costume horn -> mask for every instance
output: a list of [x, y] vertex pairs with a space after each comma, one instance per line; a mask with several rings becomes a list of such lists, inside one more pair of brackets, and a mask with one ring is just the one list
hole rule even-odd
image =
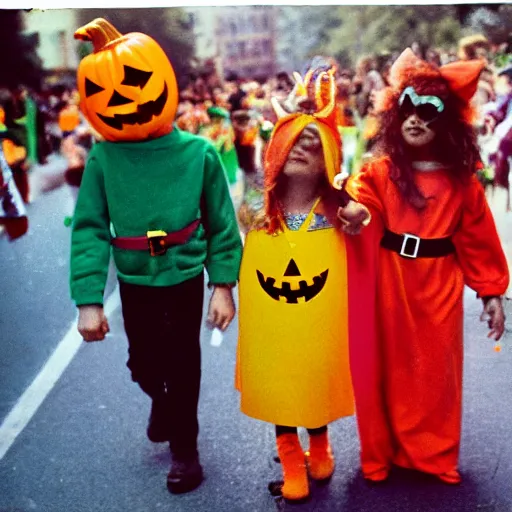
[[406, 48], [395, 61], [390, 68], [389, 78], [389, 82], [393, 88], [399, 88], [406, 75], [408, 70], [421, 69], [425, 63], [422, 60], [418, 58], [410, 48]]
[[298, 72], [293, 72], [293, 77], [295, 81], [294, 87], [282, 104], [276, 97], [272, 97], [270, 101], [277, 118], [280, 119], [288, 115], [297, 110], [297, 102], [299, 98], [307, 97], [307, 85], [301, 76]]
[[466, 103], [470, 101], [476, 91], [480, 74], [485, 65], [484, 61], [478, 60], [473, 60], [469, 61], [458, 61], [442, 66], [439, 70], [441, 75], [448, 83], [450, 90]]
[[280, 119], [290, 114], [281, 106], [281, 105], [279, 101], [275, 96], [270, 99], [271, 105], [278, 119]]

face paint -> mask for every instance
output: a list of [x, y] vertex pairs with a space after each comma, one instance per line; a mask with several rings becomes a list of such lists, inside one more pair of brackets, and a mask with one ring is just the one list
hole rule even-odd
[[422, 96], [417, 94], [414, 88], [410, 86], [403, 91], [398, 101], [400, 113], [403, 119], [406, 119], [414, 114], [426, 124], [429, 124], [436, 120], [444, 109], [444, 103], [439, 97], [427, 95]]

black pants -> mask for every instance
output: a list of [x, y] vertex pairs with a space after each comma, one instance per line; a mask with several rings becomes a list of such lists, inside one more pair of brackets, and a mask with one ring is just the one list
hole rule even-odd
[[[297, 427], [281, 426], [283, 425], [276, 425], [275, 427], [276, 433], [276, 437], [285, 434], [289, 433], [296, 434], [297, 432]], [[319, 435], [327, 431], [328, 429], [327, 425], [321, 427], [313, 429], [307, 429], [307, 432], [311, 435]]]
[[154, 399], [161, 399], [164, 394], [171, 418], [170, 447], [172, 453], [178, 456], [187, 457], [194, 455], [197, 449], [198, 424], [197, 413], [201, 374], [200, 334], [204, 294], [204, 277], [202, 273], [198, 276], [175, 286], [165, 287], [154, 287], [134, 285], [120, 282], [120, 290], [124, 323], [129, 345], [129, 358], [127, 365], [131, 371], [132, 379], [139, 384], [142, 390]]

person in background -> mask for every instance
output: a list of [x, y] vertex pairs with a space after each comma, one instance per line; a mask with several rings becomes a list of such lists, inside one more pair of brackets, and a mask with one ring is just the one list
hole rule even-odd
[[[10, 167], [7, 160], [4, 149], [6, 149], [12, 154], [8, 157], [12, 159], [17, 148], [9, 139], [3, 139], [7, 131], [2, 131], [3, 126], [3, 110], [0, 106], [0, 208], [0, 235], [4, 230], [11, 242], [23, 236], [28, 230], [28, 218], [25, 206], [15, 181]], [[20, 148], [24, 158], [25, 152], [25, 148]]]
[[512, 157], [512, 65], [498, 72], [496, 88], [497, 100], [492, 108], [487, 110], [485, 121], [487, 126], [492, 133], [497, 143], [497, 149], [490, 157], [494, 167], [494, 185], [502, 187], [507, 191], [506, 204], [506, 211], [512, 211], [510, 184], [510, 160]]
[[5, 159], [20, 195], [23, 203], [28, 204], [30, 200], [30, 185], [28, 177], [29, 164], [27, 156], [27, 150], [23, 143], [24, 138], [19, 137], [25, 132], [22, 128], [20, 133], [20, 128], [16, 123], [13, 117], [14, 113], [17, 112], [13, 95], [6, 89], [0, 91], [0, 135], [3, 153]]

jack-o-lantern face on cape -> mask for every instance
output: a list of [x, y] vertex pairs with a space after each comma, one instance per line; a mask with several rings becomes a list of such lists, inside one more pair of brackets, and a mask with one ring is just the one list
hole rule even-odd
[[82, 111], [93, 128], [107, 140], [114, 141], [135, 141], [158, 137], [170, 132], [177, 108], [178, 96], [176, 78], [172, 67], [165, 53], [155, 41], [147, 35], [139, 33], [121, 34], [105, 20], [98, 19], [77, 30], [75, 38], [93, 41], [95, 52], [82, 60], [77, 73], [78, 86], [81, 100], [80, 105]]
[[[310, 276], [303, 276], [293, 258], [289, 262], [282, 278], [280, 278], [281, 285], [275, 283], [278, 281], [272, 276], [264, 276], [262, 272], [256, 270], [257, 275], [260, 286], [269, 296], [278, 301], [283, 297], [288, 304], [298, 304], [300, 299], [307, 302], [314, 298], [321, 292], [325, 285], [327, 280], [329, 270], [325, 269], [316, 275]], [[296, 282], [297, 286], [292, 287]]]

